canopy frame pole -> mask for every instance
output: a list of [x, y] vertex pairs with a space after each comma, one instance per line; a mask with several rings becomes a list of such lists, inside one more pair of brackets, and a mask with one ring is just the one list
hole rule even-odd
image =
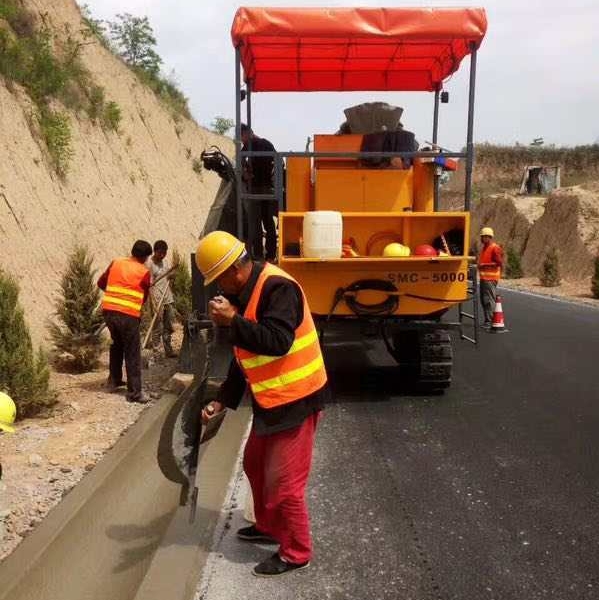
[[236, 113], [235, 130], [235, 148], [236, 152], [235, 157], [236, 193], [236, 210], [237, 236], [241, 239], [243, 235], [243, 200], [242, 196], [243, 192], [242, 183], [242, 164], [241, 151], [242, 147], [241, 134], [241, 51], [239, 45], [235, 49], [235, 109]]
[[469, 98], [468, 109], [468, 122], [466, 152], [465, 195], [464, 210], [468, 211], [470, 210], [472, 195], [472, 177], [474, 154], [473, 136], [474, 122], [474, 111], [475, 91], [477, 51], [476, 44], [472, 42], [470, 45], [471, 52], [470, 59]]
[[[433, 125], [432, 140], [433, 145], [436, 145], [438, 141], [439, 113], [440, 85], [438, 85], [435, 91], [434, 100]], [[435, 166], [434, 179], [434, 191], [433, 208], [434, 212], [438, 212], [439, 208], [439, 198], [440, 194], [438, 168]]]

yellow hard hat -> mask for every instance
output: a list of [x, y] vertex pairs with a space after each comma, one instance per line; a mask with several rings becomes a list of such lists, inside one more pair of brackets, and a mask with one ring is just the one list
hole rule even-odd
[[483, 227], [480, 232], [480, 236], [487, 236], [494, 237], [494, 232], [492, 228], [490, 227]]
[[196, 264], [204, 278], [204, 285], [208, 285], [221, 275], [239, 258], [245, 253], [245, 247], [243, 242], [227, 232], [223, 231], [213, 231], [200, 240], [196, 251], [195, 258]]
[[388, 257], [405, 257], [410, 256], [411, 252], [409, 247], [396, 242], [394, 242], [385, 246], [383, 252], [383, 256]]
[[12, 426], [16, 418], [16, 406], [13, 400], [4, 392], [0, 392], [0, 429], [6, 432], [13, 433], [14, 429]]

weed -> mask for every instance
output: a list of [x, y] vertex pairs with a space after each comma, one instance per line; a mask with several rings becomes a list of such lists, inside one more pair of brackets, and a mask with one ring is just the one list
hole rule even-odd
[[118, 133], [119, 126], [122, 119], [122, 113], [120, 108], [118, 104], [114, 101], [110, 101], [105, 105], [102, 118], [103, 125], [107, 128], [112, 130]]
[[70, 161], [73, 156], [71, 129], [69, 117], [65, 113], [52, 111], [44, 107], [40, 112], [39, 122], [43, 138], [46, 144], [51, 160], [53, 166], [59, 175], [65, 176], [68, 170]]
[[192, 163], [192, 170], [199, 175], [202, 175], [203, 169], [203, 165], [201, 160], [196, 157], [197, 158], [193, 158]]
[[547, 253], [542, 268], [542, 273], [539, 280], [544, 287], [554, 287], [559, 286], [561, 282], [561, 278], [559, 264], [559, 254], [555, 248], [551, 248]]
[[521, 262], [521, 257], [519, 253], [514, 249], [512, 247], [508, 247], [507, 252], [507, 258], [505, 271], [504, 275], [506, 279], [518, 279], [523, 277], [523, 272]]

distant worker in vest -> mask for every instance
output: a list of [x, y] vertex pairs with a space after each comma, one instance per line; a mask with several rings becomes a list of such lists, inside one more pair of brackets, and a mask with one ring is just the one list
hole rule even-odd
[[[0, 435], [4, 432], [9, 433], [14, 433], [13, 424], [16, 418], [16, 406], [13, 400], [4, 392], [0, 392]], [[2, 466], [0, 462], [0, 480], [2, 477]]]
[[492, 320], [495, 307], [497, 286], [500, 278], [504, 260], [502, 247], [494, 242], [494, 230], [490, 227], [482, 227], [480, 234], [482, 246], [478, 259], [478, 266], [480, 282], [480, 295], [484, 318], [483, 328], [490, 328], [492, 324]]
[[298, 283], [288, 274], [272, 264], [253, 262], [246, 252], [243, 242], [223, 231], [214, 231], [201, 239], [195, 257], [207, 285], [215, 281], [224, 294], [209, 301], [209, 313], [216, 326], [229, 326], [234, 355], [227, 377], [217, 396], [201, 413], [204, 422], [224, 408], [237, 408], [247, 388], [252, 395], [253, 423], [244, 453], [243, 465], [252, 490], [256, 523], [237, 532], [239, 538], [248, 542], [279, 544], [278, 551], [252, 569], [255, 576], [268, 577], [282, 575], [308, 566], [312, 555], [311, 535], [305, 496], [305, 489], [310, 469], [315, 431], [320, 412], [329, 394], [326, 373], [317, 333], [304, 293]]
[[[142, 307], [148, 296], [151, 283], [150, 271], [144, 264], [152, 254], [152, 246], [146, 241], [137, 239], [132, 248], [130, 257], [115, 259], [100, 277], [96, 285], [104, 291], [102, 303], [103, 316], [112, 338], [109, 357], [109, 375], [107, 383], [108, 389], [115, 392], [123, 386], [127, 386], [127, 401], [145, 403], [149, 399], [142, 394], [140, 324]], [[123, 359], [125, 363], [127, 377], [126, 384], [123, 380]]]
[[152, 285], [150, 295], [153, 313], [158, 313], [152, 334], [152, 347], [155, 353], [159, 351], [161, 339], [166, 357], [172, 358], [178, 356], [172, 346], [172, 335], [174, 331], [175, 312], [174, 297], [171, 287], [171, 281], [174, 276], [174, 272], [169, 262], [166, 258], [168, 250], [168, 243], [163, 240], [159, 240], [154, 243], [153, 254], [148, 262], [148, 266], [151, 274]]
[[[277, 233], [275, 219], [278, 214], [278, 204], [276, 200], [255, 200], [247, 199], [244, 204], [247, 220], [247, 246], [253, 260], [260, 260], [275, 261], [277, 253]], [[253, 157], [245, 160], [243, 167], [243, 179], [246, 185], [246, 190], [252, 194], [274, 194], [274, 159], [270, 157]], [[248, 125], [241, 123], [241, 137], [243, 144], [242, 151], [275, 151], [274, 145], [268, 140], [257, 136]]]

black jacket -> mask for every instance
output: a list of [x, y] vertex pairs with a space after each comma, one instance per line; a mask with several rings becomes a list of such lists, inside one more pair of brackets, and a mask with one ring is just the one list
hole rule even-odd
[[[233, 319], [230, 329], [231, 341], [233, 345], [253, 352], [271, 356], [283, 356], [288, 352], [295, 338], [295, 331], [303, 319], [303, 304], [301, 292], [295, 283], [283, 277], [272, 276], [266, 280], [257, 308], [257, 322], [249, 321], [241, 316], [246, 308], [259, 276], [264, 267], [263, 263], [254, 263], [251, 275], [246, 286], [239, 296], [227, 298], [241, 311]], [[252, 398], [255, 434], [268, 435], [298, 426], [310, 415], [322, 409], [330, 394], [329, 387], [325, 386], [313, 394], [295, 402], [271, 409], [264, 409]], [[228, 375], [219, 392], [218, 399], [229, 408], [237, 408], [245, 392], [247, 383], [243, 372], [234, 358], [230, 365]]]

